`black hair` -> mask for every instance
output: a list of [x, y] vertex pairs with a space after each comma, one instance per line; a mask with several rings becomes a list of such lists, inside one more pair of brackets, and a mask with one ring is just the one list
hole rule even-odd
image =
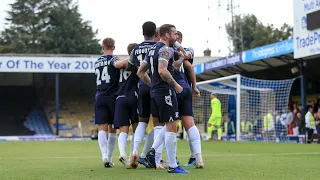
[[155, 23], [151, 21], [148, 21], [146, 22], [142, 25], [143, 35], [147, 37], [151, 37], [155, 36], [156, 30], [156, 25]]

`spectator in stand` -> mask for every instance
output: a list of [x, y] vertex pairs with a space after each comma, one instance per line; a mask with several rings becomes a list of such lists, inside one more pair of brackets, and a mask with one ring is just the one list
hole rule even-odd
[[290, 97], [289, 100], [288, 107], [291, 107], [293, 110], [294, 100], [293, 102], [292, 97]]
[[299, 127], [299, 134], [305, 135], [306, 134], [306, 130], [305, 126], [306, 128], [305, 124], [306, 126], [305, 120], [305, 116], [303, 116], [301, 111], [298, 111], [297, 116], [299, 112], [300, 113], [299, 117], [300, 115], [300, 121], [298, 125]]
[[297, 112], [296, 115], [295, 114], [292, 123], [291, 121], [292, 129], [292, 134], [295, 136], [299, 135], [300, 129], [299, 127], [302, 121], [302, 116], [300, 112]]
[[320, 113], [319, 109], [317, 113], [316, 124], [316, 128], [317, 134], [318, 144], [320, 144]]
[[[293, 111], [291, 107], [288, 107], [288, 112], [286, 117], [288, 130], [287, 132], [288, 134], [293, 134], [292, 129], [293, 129], [292, 124], [292, 123], [294, 119], [294, 115]], [[290, 132], [291, 130], [291, 133]]]
[[307, 128], [308, 142], [309, 143], [311, 143], [313, 139], [313, 134], [316, 133], [316, 129], [315, 124], [316, 126], [315, 119], [315, 118], [313, 114], [313, 108], [314, 107], [310, 106], [308, 111], [305, 116], [305, 123], [306, 123], [305, 127]]
[[282, 113], [280, 117], [280, 122], [282, 126], [282, 128], [281, 133], [285, 136], [287, 136], [288, 128], [288, 118], [287, 120], [288, 113], [286, 109], [284, 109], [283, 108]]
[[313, 113], [317, 113], [318, 109], [318, 107], [315, 101], [313, 99], [312, 104], [313, 105], [311, 105], [313, 109]]
[[293, 109], [297, 109], [298, 110], [299, 109], [297, 104], [299, 103], [295, 102], [293, 105]]
[[318, 111], [319, 111], [320, 105], [320, 96], [318, 96], [316, 101], [315, 105]]
[[253, 134], [254, 136], [261, 135], [262, 129], [262, 121], [260, 113], [257, 111], [253, 119]]
[[275, 117], [275, 130], [276, 138], [276, 142], [280, 142], [280, 138], [281, 134], [283, 128], [281, 127], [283, 127], [281, 123], [281, 119], [280, 114], [276, 111], [274, 115], [275, 115], [276, 119]]

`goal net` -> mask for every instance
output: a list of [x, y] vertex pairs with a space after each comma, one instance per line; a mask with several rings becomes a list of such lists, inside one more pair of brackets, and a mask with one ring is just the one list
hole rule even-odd
[[[250, 78], [239, 75], [233, 75], [231, 76], [205, 81], [197, 83], [197, 86], [201, 93], [201, 97], [199, 98], [194, 97], [193, 100], [194, 120], [204, 140], [207, 136], [207, 123], [211, 114], [211, 93], [215, 93], [220, 101], [221, 102], [222, 120], [221, 128], [223, 132], [222, 139], [242, 141], [242, 140], [275, 141], [277, 137], [276, 138], [275, 124], [281, 113], [287, 112], [290, 92], [294, 79], [280, 80], [263, 80]], [[216, 137], [214, 133], [213, 138]]]

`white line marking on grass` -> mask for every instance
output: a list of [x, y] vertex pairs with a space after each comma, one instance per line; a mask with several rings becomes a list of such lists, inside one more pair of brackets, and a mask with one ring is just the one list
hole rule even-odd
[[[221, 153], [209, 154], [205, 154], [202, 156], [207, 157], [223, 157], [242, 156], [282, 156], [301, 155], [320, 155], [320, 152], [303, 152], [301, 153], [280, 153], [256, 154], [239, 154], [241, 153], [235, 154]], [[0, 157], [1, 160], [10, 159], [22, 160], [35, 159], [95, 159], [100, 158], [102, 157], [96, 156], [62, 156], [54, 157], [50, 156], [46, 157], [45, 156], [43, 157]], [[178, 153], [178, 157], [190, 157], [187, 155], [179, 155]]]
[[53, 157], [49, 156], [47, 157], [43, 156], [45, 157], [12, 157], [6, 158], [0, 157], [0, 159], [14, 159], [21, 160], [36, 159], [95, 159], [100, 157], [96, 156], [63, 156]]
[[238, 154], [234, 153], [236, 154], [228, 153], [230, 154], [224, 153], [207, 154], [205, 154], [202, 156], [213, 157], [217, 157], [222, 156], [226, 157], [227, 155], [227, 157], [232, 156], [274, 156], [272, 155], [279, 156], [283, 156], [300, 155], [320, 155], [320, 152], [303, 152], [301, 153], [265, 153], [257, 154], [259, 153], [251, 154], [244, 154], [236, 153]]

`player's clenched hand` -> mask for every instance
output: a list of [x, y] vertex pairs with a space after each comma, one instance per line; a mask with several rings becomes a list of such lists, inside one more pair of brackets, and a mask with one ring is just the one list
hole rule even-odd
[[199, 98], [200, 96], [200, 92], [195, 86], [193, 89], [193, 94], [197, 97]]
[[177, 52], [179, 57], [179, 58], [183, 56], [184, 56], [183, 52], [179, 51]]
[[183, 90], [183, 89], [178, 83], [175, 87], [175, 89], [177, 93], [181, 93]]

